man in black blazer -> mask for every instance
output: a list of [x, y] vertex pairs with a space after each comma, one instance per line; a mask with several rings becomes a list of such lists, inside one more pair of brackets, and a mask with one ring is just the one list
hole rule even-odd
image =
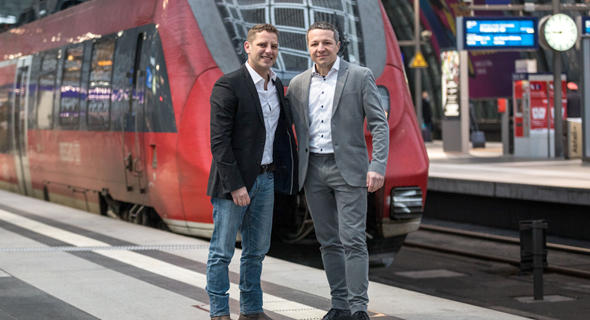
[[229, 281], [228, 266], [233, 256], [238, 229], [241, 233], [243, 247], [240, 269], [240, 320], [251, 319], [271, 319], [263, 313], [260, 280], [263, 260], [270, 246], [274, 199], [274, 191], [292, 195], [297, 192], [295, 142], [288, 107], [285, 102], [283, 85], [271, 68], [276, 60], [278, 52], [278, 30], [270, 24], [255, 25], [249, 32], [244, 47], [249, 60], [238, 70], [221, 77], [214, 86], [211, 96], [211, 117], [210, 121], [212, 162], [208, 185], [207, 194], [212, 197], [214, 228], [211, 240], [207, 266], [207, 290], [210, 300], [210, 314], [212, 320], [229, 320]]

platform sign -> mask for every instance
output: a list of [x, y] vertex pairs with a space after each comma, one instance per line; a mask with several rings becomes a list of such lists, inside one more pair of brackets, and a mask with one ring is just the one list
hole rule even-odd
[[483, 50], [506, 51], [532, 51], [538, 49], [538, 17], [457, 17], [457, 44], [458, 50]]
[[410, 68], [428, 68], [428, 64], [425, 59], [421, 51], [418, 51], [412, 59], [410, 63]]

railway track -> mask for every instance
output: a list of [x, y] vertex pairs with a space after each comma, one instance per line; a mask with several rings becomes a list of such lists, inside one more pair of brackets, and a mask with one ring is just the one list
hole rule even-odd
[[[517, 259], [513, 257], [515, 251], [520, 252], [520, 241], [516, 238], [444, 227], [422, 224], [416, 235], [408, 236], [408, 239], [404, 242], [404, 246], [419, 248], [440, 252], [485, 260], [505, 263], [516, 266], [520, 266], [520, 255], [516, 254]], [[576, 265], [590, 265], [590, 249], [563, 245], [551, 243], [547, 243], [548, 255], [548, 260], [551, 261], [552, 256], [555, 257], [556, 263], [549, 262], [549, 264], [545, 271], [582, 278], [590, 279], [590, 272], [585, 270], [562, 265], [559, 264], [571, 263], [567, 257], [571, 257], [575, 256]], [[460, 238], [467, 238], [476, 239], [484, 249], [479, 251], [473, 248], [458, 248], [456, 244], [461, 243]], [[436, 234], [445, 235], [441, 238], [440, 236], [434, 238], [420, 235], [422, 233]], [[455, 244], [451, 246], [443, 245], [451, 242]], [[497, 248], [498, 244], [503, 244], [504, 248]], [[518, 246], [518, 248], [509, 248], [505, 246]], [[489, 242], [490, 247], [486, 246], [484, 242]], [[453, 241], [451, 237], [457, 237]], [[496, 254], [489, 251], [496, 251]]]

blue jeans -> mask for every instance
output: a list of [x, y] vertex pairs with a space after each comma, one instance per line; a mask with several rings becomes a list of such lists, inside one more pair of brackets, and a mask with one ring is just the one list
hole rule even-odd
[[270, 246], [274, 200], [274, 187], [273, 172], [258, 175], [254, 185], [249, 193], [250, 204], [244, 207], [236, 205], [232, 200], [221, 199], [213, 197], [211, 201], [214, 207], [213, 213], [214, 227], [210, 245], [207, 266], [207, 284], [206, 288], [210, 301], [210, 317], [230, 315], [228, 290], [230, 286], [228, 266], [234, 254], [237, 233], [239, 229], [242, 236], [242, 252], [240, 268], [240, 304], [241, 314], [247, 315], [263, 312], [262, 306], [263, 302], [260, 281], [262, 269], [262, 262]]

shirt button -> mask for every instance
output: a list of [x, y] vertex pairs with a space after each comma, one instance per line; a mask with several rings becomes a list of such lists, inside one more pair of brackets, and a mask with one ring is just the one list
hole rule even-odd
[[324, 123], [323, 119], [322, 121], [321, 119], [321, 123]]
[[322, 94], [324, 94], [324, 91], [322, 91]]
[[320, 151], [323, 151], [323, 149], [320, 149]]
[[324, 108], [323, 104], [321, 107], [322, 108]]
[[321, 135], [322, 139], [324, 136], [325, 135]]

